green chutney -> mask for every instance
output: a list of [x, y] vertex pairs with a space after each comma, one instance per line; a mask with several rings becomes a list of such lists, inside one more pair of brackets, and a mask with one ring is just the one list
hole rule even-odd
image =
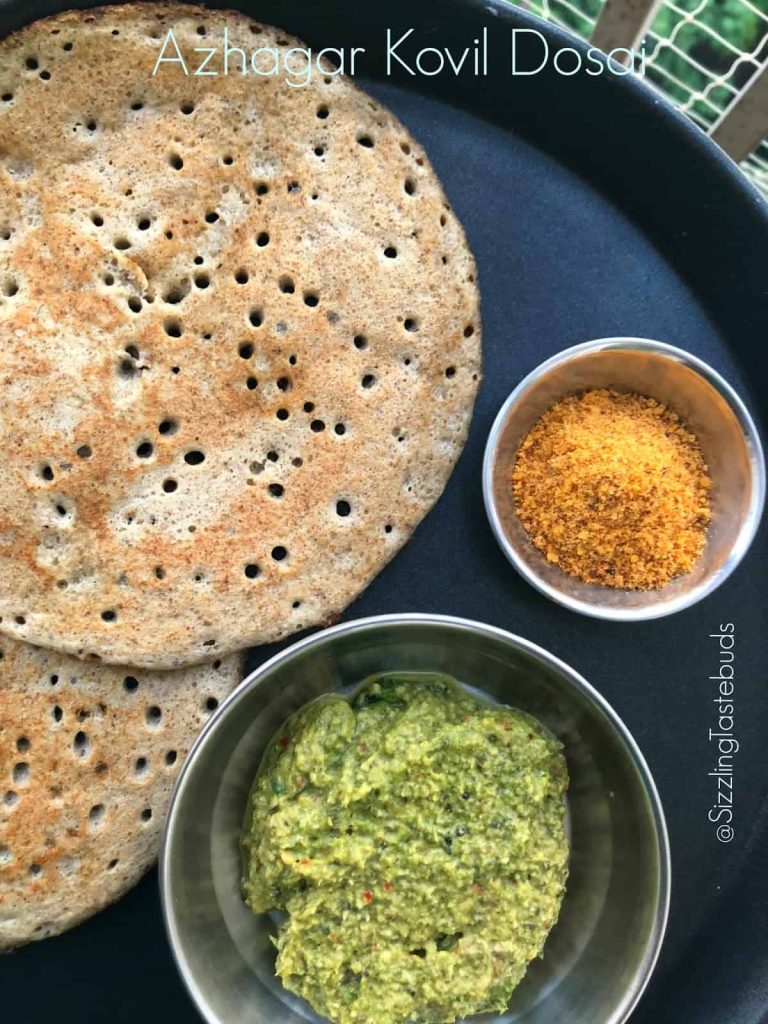
[[567, 875], [568, 849], [565, 820], [566, 765], [560, 744], [527, 714], [478, 700], [448, 677], [390, 672], [367, 681], [351, 700], [331, 694], [308, 704], [286, 722], [267, 750], [254, 785], [243, 838], [246, 904], [257, 914], [277, 909], [287, 912], [274, 940], [278, 951], [276, 970], [286, 988], [306, 999], [317, 1012], [341, 1024], [443, 1024], [474, 1013], [503, 1010], [531, 960], [539, 956], [561, 907]]

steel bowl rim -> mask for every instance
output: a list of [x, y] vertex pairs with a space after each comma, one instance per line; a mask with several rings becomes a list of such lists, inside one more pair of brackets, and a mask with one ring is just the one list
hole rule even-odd
[[[744, 402], [732, 386], [704, 360], [676, 346], [649, 339], [630, 337], [612, 337], [581, 343], [563, 350], [544, 361], [527, 374], [506, 399], [495, 418], [486, 442], [482, 471], [483, 498], [487, 516], [495, 537], [506, 558], [526, 581], [542, 594], [572, 611], [594, 618], [619, 622], [636, 622], [662, 618], [690, 607], [710, 595], [734, 572], [748, 551], [760, 525], [766, 499], [766, 469], [764, 453], [756, 425]], [[753, 488], [750, 504], [728, 558], [719, 571], [688, 592], [671, 601], [654, 603], [643, 608], [606, 607], [573, 597], [542, 579], [538, 573], [525, 564], [504, 531], [494, 496], [493, 477], [496, 452], [509, 415], [534, 385], [552, 370], [584, 355], [611, 350], [649, 352], [682, 364], [698, 374], [725, 400], [735, 417], [746, 442]]]
[[638, 774], [650, 808], [656, 839], [659, 874], [654, 917], [641, 961], [627, 985], [622, 999], [613, 1014], [604, 1021], [590, 1024], [625, 1024], [645, 991], [659, 957], [668, 921], [671, 895], [671, 856], [667, 825], [658, 790], [644, 756], [626, 725], [610, 704], [580, 673], [541, 646], [499, 627], [457, 616], [428, 613], [393, 613], [362, 618], [342, 623], [301, 639], [273, 656], [249, 674], [221, 704], [206, 724], [188, 752], [174, 786], [164, 826], [158, 864], [162, 914], [168, 940], [175, 963], [188, 993], [207, 1024], [226, 1024], [210, 1007], [187, 963], [173, 911], [170, 859], [179, 804], [194, 764], [201, 758], [210, 739], [227, 716], [233, 713], [246, 695], [261, 684], [268, 675], [300, 653], [322, 645], [334, 637], [365, 632], [388, 626], [417, 626], [430, 625], [468, 632], [499, 640], [527, 653], [557, 671], [564, 680], [582, 693], [615, 730]]

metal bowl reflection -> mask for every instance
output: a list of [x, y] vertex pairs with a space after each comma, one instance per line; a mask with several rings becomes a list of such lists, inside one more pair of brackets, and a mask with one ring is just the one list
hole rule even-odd
[[254, 672], [217, 711], [189, 755], [178, 780], [168, 818], [161, 860], [161, 887], [168, 934], [182, 977], [208, 1024], [269, 1024], [319, 1020], [308, 1005], [285, 991], [274, 973], [273, 922], [268, 916], [255, 917], [242, 902], [239, 840], [249, 792], [267, 743], [291, 713], [325, 692], [347, 692], [367, 676], [386, 670], [445, 672], [496, 700], [531, 713], [564, 743], [570, 774], [568, 806], [571, 841], [570, 877], [561, 916], [547, 941], [543, 958], [532, 964], [505, 1014], [482, 1018], [496, 1023], [525, 1020], [525, 1024], [619, 1024], [626, 1020], [647, 983], [659, 952], [668, 913], [670, 876], [668, 840], [658, 795], [641, 753], [617, 715], [587, 682], [561, 661], [531, 643], [496, 628], [465, 620], [431, 615], [392, 615], [346, 623], [299, 642]]
[[[644, 339], [616, 338], [590, 342], [572, 347], [547, 360], [525, 378], [504, 403], [488, 436], [483, 469], [483, 488], [486, 510], [494, 533], [507, 558], [527, 581], [551, 599], [577, 612], [606, 619], [634, 621], [664, 616], [688, 607], [706, 597], [728, 577], [743, 558], [758, 528], [765, 497], [765, 465], [758, 433], [748, 411], [733, 389], [702, 360], [671, 346]], [[652, 396], [676, 411], [698, 438], [712, 478], [712, 518], [704, 551], [692, 571], [656, 591], [623, 590], [583, 582], [562, 572], [535, 547], [516, 514], [508, 477], [521, 441], [544, 412], [562, 398], [592, 388], [609, 388]]]

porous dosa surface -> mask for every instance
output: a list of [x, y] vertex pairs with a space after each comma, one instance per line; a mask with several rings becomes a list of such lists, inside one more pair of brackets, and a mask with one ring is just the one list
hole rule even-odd
[[306, 88], [290, 88], [280, 77], [185, 77], [176, 64], [151, 73], [169, 27], [194, 71], [194, 46], [220, 46], [226, 25], [231, 46], [288, 48], [297, 42], [234, 13], [179, 6], [134, 5], [59, 16], [33, 25], [0, 43], [0, 385], [0, 631], [83, 657], [91, 652], [110, 662], [174, 668], [332, 620], [399, 549], [441, 493], [465, 439], [480, 374], [480, 329], [473, 258], [425, 154], [396, 119], [348, 80], [319, 74]]
[[7, 638], [0, 639], [0, 949], [61, 933], [112, 902], [133, 886], [155, 860], [172, 787], [189, 747], [213, 710], [241, 679], [242, 661], [237, 656], [168, 673], [90, 664]]

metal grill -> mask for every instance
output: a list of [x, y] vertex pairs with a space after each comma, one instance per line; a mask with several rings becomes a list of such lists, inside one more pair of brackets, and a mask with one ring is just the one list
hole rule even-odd
[[610, 45], [631, 47], [644, 42], [646, 54], [646, 78], [727, 150], [768, 198], [768, 140], [762, 141], [768, 131], [768, 0], [635, 0], [517, 0], [519, 5], [607, 49]]

